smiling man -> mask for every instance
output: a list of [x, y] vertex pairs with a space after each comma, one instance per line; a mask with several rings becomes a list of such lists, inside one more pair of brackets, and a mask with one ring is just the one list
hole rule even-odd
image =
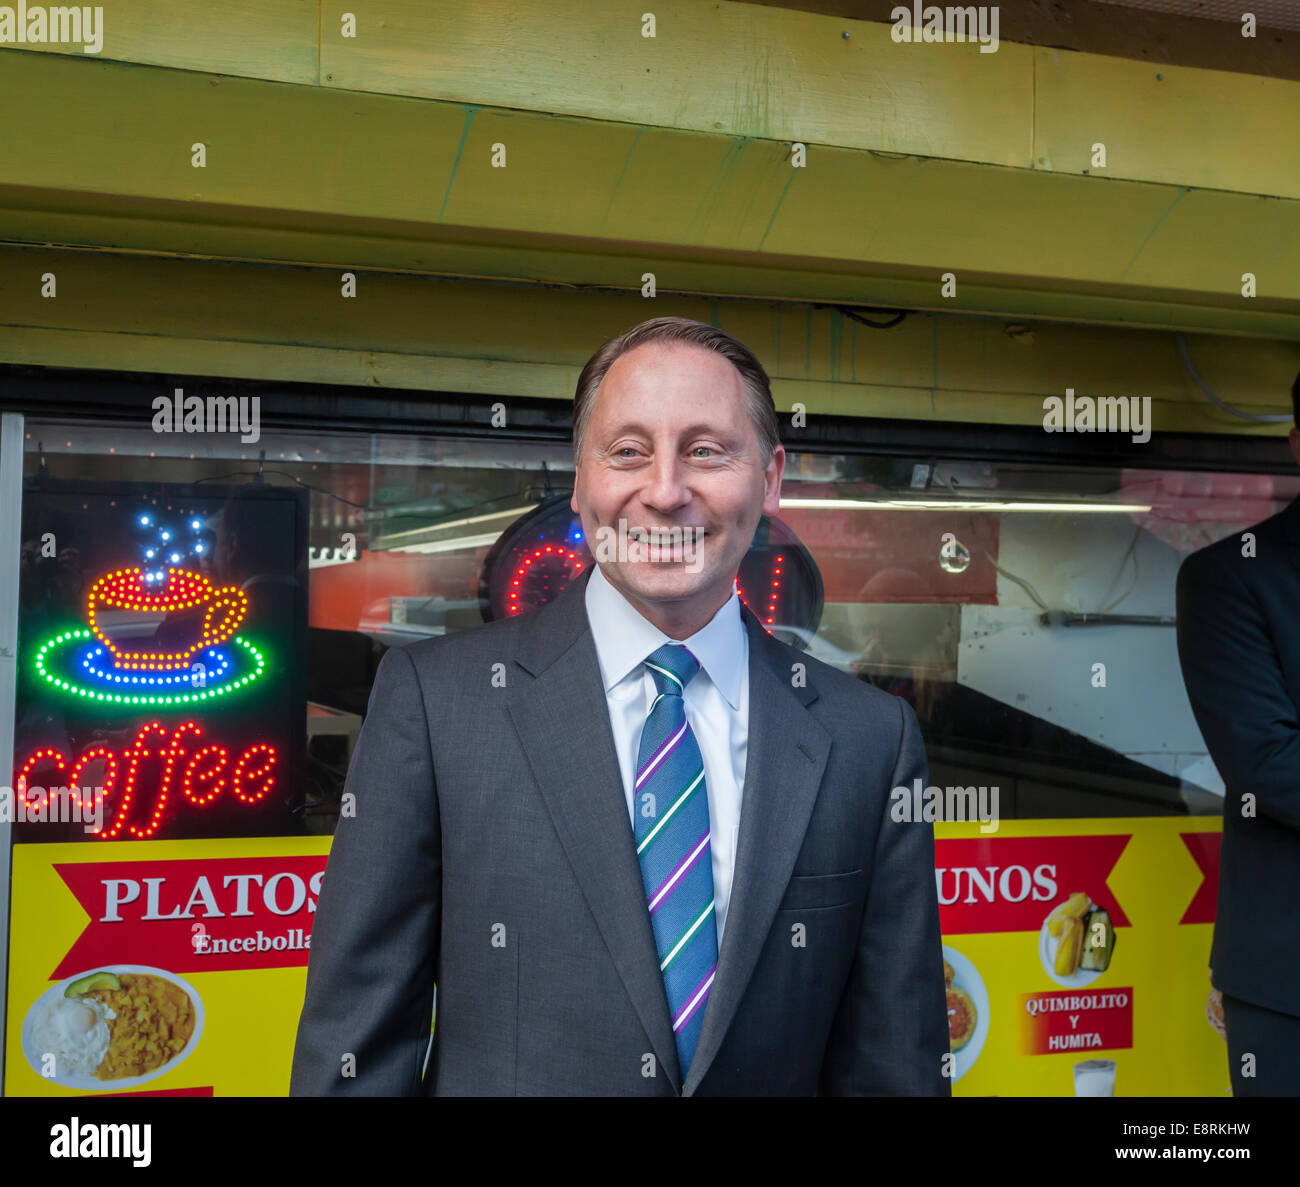
[[[949, 1094], [950, 1062], [931, 825], [892, 820], [890, 789], [929, 778], [918, 726], [908, 705], [775, 640], [736, 596], [735, 576], [763, 515], [776, 515], [785, 460], [766, 373], [748, 348], [718, 329], [681, 318], [655, 318], [604, 344], [581, 371], [574, 406], [575, 485], [572, 500], [597, 563], [541, 610], [389, 652], [381, 664], [346, 786], [356, 810], [340, 819], [321, 892], [292, 1074], [292, 1094], [741, 1095]], [[436, 980], [438, 1026], [425, 1067]]]
[[[699, 323], [659, 318], [600, 348], [580, 377], [574, 412], [576, 480], [571, 506], [581, 515], [585, 536], [596, 542], [597, 586], [608, 585], [665, 634], [684, 638], [700, 630], [733, 595], [734, 580], [762, 514], [776, 515], [785, 456], [778, 439], [776, 416], [761, 368], [743, 348], [723, 353], [668, 334], [700, 336]], [[725, 347], [725, 335], [704, 326], [705, 338]]]

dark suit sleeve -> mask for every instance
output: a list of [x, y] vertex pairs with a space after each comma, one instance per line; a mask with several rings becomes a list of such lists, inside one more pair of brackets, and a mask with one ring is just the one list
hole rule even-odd
[[[347, 778], [345, 794], [355, 797], [355, 816], [341, 815], [332, 844], [315, 916], [305, 998], [294, 1051], [290, 1095], [418, 1095], [430, 1030], [441, 913], [441, 842], [438, 808], [423, 696], [412, 658], [396, 647], [381, 660]], [[343, 1076], [345, 1057], [352, 1055], [356, 1075]]]
[[1177, 642], [1184, 682], [1198, 726], [1231, 797], [1224, 810], [1239, 811], [1241, 803], [1232, 801], [1247, 791], [1255, 794], [1257, 814], [1300, 831], [1300, 724], [1261, 606], [1232, 567], [1260, 563], [1257, 558], [1238, 557], [1237, 562], [1210, 564], [1211, 558], [1194, 554], [1181, 565], [1177, 581]]
[[948, 1050], [948, 1030], [936, 883], [933, 826], [927, 822], [896, 822], [890, 815], [890, 789], [910, 785], [917, 778], [928, 784], [928, 766], [920, 730], [910, 705], [895, 697], [900, 713], [900, 744], [889, 787], [882, 789], [883, 809], [856, 956], [825, 1053], [819, 1087], [820, 1095], [950, 1095], [950, 1082], [944, 1077], [942, 1057]]

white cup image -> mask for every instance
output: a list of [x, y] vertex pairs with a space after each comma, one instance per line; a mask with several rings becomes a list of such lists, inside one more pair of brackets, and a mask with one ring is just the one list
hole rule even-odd
[[1114, 1095], [1116, 1064], [1114, 1060], [1106, 1059], [1079, 1061], [1073, 1066], [1074, 1082], [1074, 1096], [1079, 1097], [1110, 1097]]

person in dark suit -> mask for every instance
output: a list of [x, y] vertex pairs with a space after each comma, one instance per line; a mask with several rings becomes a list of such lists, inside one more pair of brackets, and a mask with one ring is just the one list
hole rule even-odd
[[[1226, 787], [1218, 901], [1210, 962], [1214, 987], [1221, 992], [1233, 1095], [1300, 1095], [1300, 929], [1294, 919], [1300, 888], [1300, 501], [1298, 497], [1275, 516], [1186, 557], [1177, 578], [1177, 636], [1181, 668], [1194, 715]], [[1291, 390], [1297, 427], [1300, 423], [1300, 378]], [[1300, 463], [1300, 428], [1291, 429], [1291, 451]]]
[[[377, 674], [317, 907], [306, 991], [290, 1077], [292, 1095], [949, 1095], [948, 1033], [931, 824], [891, 819], [890, 789], [929, 778], [920, 730], [909, 705], [774, 639], [735, 594], [735, 577], [763, 513], [776, 514], [785, 459], [766, 373], [743, 344], [700, 322], [660, 317], [604, 344], [580, 374], [574, 412], [576, 477], [573, 501], [597, 563], [541, 609], [386, 653]], [[436, 983], [436, 1029], [425, 1071]]]

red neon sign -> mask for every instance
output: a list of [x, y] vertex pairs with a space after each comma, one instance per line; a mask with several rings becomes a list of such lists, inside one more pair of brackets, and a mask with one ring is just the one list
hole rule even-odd
[[[771, 576], [769, 599], [765, 613], [764, 625], [769, 627], [775, 623], [775, 616], [781, 584], [782, 565], [784, 561], [783, 555], [776, 555], [776, 563]], [[742, 591], [738, 577], [735, 584], [737, 594], [744, 603], [757, 614]]]
[[[14, 785], [16, 796], [25, 799], [32, 776], [58, 771], [60, 788], [66, 775], [71, 797], [79, 804], [88, 806], [81, 794], [81, 776], [94, 761], [104, 760], [104, 776], [95, 786], [101, 787], [108, 815], [112, 817], [97, 834], [100, 839], [148, 839], [157, 833], [168, 805], [177, 795], [197, 809], [210, 805], [227, 787], [236, 800], [251, 807], [264, 801], [276, 785], [277, 749], [266, 743], [252, 744], [232, 763], [230, 750], [221, 744], [193, 745], [203, 738], [203, 730], [194, 720], [184, 721], [171, 730], [156, 720], [141, 726], [133, 742], [118, 755], [102, 744], [90, 747], [70, 765], [63, 751], [46, 746], [33, 752], [17, 770]], [[147, 824], [127, 823], [132, 813], [148, 812]]]
[[[585, 569], [587, 561], [585, 557], [576, 551], [559, 545], [538, 545], [526, 553], [513, 572], [507, 596], [507, 614], [515, 615], [532, 608], [528, 603], [520, 601], [520, 587], [527, 578], [539, 574], [550, 576], [552, 563], [561, 564], [567, 571], [562, 573], [559, 579], [563, 581], [559, 588], [564, 588], [568, 581]], [[537, 570], [531, 567], [536, 564]]]

